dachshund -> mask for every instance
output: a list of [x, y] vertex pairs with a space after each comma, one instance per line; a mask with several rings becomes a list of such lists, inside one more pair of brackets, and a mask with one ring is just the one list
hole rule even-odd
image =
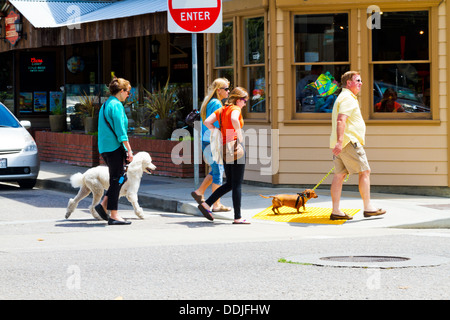
[[298, 193], [295, 195], [284, 194], [280, 194], [273, 196], [269, 196], [267, 197], [260, 194], [260, 196], [267, 199], [269, 198], [273, 198], [272, 203], [272, 210], [275, 214], [279, 214], [279, 207], [286, 206], [298, 209], [297, 210], [297, 213], [300, 213], [299, 210], [301, 206], [305, 211], [305, 205], [308, 200], [312, 198], [316, 198], [318, 197], [314, 190], [310, 189], [305, 189], [302, 193]]

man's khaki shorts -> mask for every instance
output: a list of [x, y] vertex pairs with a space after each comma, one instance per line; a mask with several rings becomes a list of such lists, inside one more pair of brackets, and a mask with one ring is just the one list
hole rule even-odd
[[366, 154], [364, 149], [360, 143], [355, 143], [349, 142], [343, 149], [341, 153], [337, 156], [333, 156], [333, 160], [335, 167], [334, 173], [341, 173], [352, 174], [370, 170], [370, 167], [367, 159]]

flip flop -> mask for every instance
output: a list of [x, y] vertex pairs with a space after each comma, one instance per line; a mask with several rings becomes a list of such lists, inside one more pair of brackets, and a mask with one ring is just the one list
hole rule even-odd
[[197, 195], [194, 190], [192, 193], [191, 191], [191, 195], [198, 204], [201, 205], [204, 200], [202, 195]]
[[198, 205], [199, 210], [200, 210], [204, 217], [211, 221], [215, 220], [214, 219], [212, 215], [212, 212], [203, 207], [201, 203], [200, 205]]
[[245, 225], [251, 224], [250, 222], [244, 219], [240, 221], [234, 221], [233, 224], [247, 224]]
[[222, 204], [217, 208], [213, 208], [212, 211], [213, 212], [226, 212], [231, 211], [231, 207], [227, 207]]

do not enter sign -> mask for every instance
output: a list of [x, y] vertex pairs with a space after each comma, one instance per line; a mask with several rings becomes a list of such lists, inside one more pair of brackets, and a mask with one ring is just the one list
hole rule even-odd
[[188, 32], [197, 33], [218, 33], [222, 32], [222, 0], [168, 0], [168, 31], [172, 33], [184, 33]]

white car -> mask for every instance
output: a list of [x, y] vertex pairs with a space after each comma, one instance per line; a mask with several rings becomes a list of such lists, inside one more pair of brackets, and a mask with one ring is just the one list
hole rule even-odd
[[40, 167], [37, 145], [27, 129], [31, 127], [30, 121], [20, 121], [10, 112], [11, 111], [0, 102], [0, 181], [16, 181], [21, 188], [26, 188], [30, 189], [34, 187], [36, 183]]

